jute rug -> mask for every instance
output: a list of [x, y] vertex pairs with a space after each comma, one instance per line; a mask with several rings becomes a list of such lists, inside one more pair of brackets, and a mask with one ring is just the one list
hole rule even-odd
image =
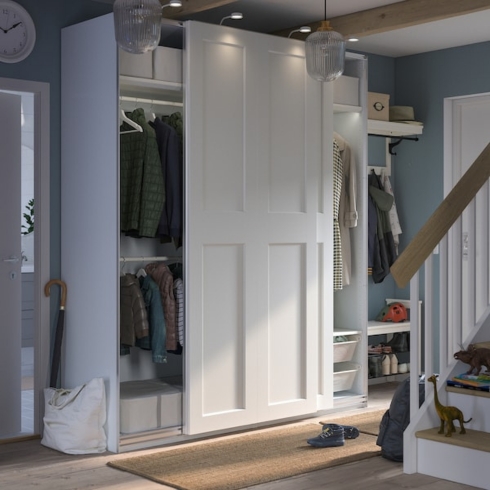
[[380, 455], [380, 449], [376, 444], [376, 436], [372, 434], [380, 422], [384, 410], [348, 417], [331, 419], [325, 418], [324, 422], [330, 422], [356, 426], [361, 432], [358, 438], [345, 441], [344, 446], [328, 448], [315, 448], [307, 444], [306, 440], [319, 434], [322, 426], [315, 423], [289, 425], [213, 439], [162, 450], [147, 455], [115, 460], [107, 464], [112, 467], [135, 474], [180, 490], [236, 490], [254, 485], [360, 460]]

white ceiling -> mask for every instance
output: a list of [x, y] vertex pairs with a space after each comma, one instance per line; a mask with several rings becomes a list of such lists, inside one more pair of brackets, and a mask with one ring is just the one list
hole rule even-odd
[[[348, 43], [348, 49], [393, 57], [397, 57], [482, 42], [490, 40], [490, 9], [485, 11], [389, 32], [361, 38], [358, 43]], [[239, 0], [228, 5], [192, 15], [186, 18], [218, 24], [222, 17], [236, 11], [242, 12], [244, 17], [241, 21], [225, 20], [226, 25], [253, 31], [268, 33], [287, 28], [325, 19], [325, 0]], [[326, 9], [327, 19], [398, 2], [403, 0], [326, 0]]]

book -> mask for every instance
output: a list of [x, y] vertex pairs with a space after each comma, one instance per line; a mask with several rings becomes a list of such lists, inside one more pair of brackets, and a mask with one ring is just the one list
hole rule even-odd
[[483, 384], [479, 386], [476, 386], [464, 383], [465, 382], [460, 382], [460, 380], [454, 380], [454, 378], [446, 381], [446, 385], [449, 386], [471, 390], [487, 392], [490, 392], [490, 384]]
[[473, 375], [469, 375], [465, 373], [453, 376], [451, 380], [447, 380], [447, 386], [451, 386], [463, 388], [470, 388], [482, 391], [490, 392], [490, 378], [487, 374]]
[[483, 386], [490, 385], [490, 378], [487, 374], [473, 375], [469, 375], [464, 373], [459, 375], [454, 376], [452, 379], [456, 381], [473, 386]]

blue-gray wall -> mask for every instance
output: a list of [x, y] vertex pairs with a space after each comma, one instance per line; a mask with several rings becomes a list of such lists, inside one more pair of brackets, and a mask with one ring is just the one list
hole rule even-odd
[[[396, 149], [397, 156], [393, 158], [392, 169], [392, 184], [394, 188], [398, 211], [403, 231], [399, 241], [401, 252], [443, 200], [443, 108], [444, 98], [490, 92], [490, 66], [486, 61], [490, 55], [490, 42], [471, 45], [394, 59], [392, 58], [367, 54], [369, 75], [368, 91], [390, 94], [390, 105], [406, 105], [414, 107], [415, 118], [424, 123], [424, 130], [418, 142], [404, 141]], [[380, 284], [369, 283], [369, 317], [373, 318], [382, 306], [385, 297], [409, 298], [409, 286], [400, 291], [390, 276]], [[384, 146], [381, 138], [368, 137], [368, 154], [369, 164], [377, 164], [383, 161]], [[436, 255], [434, 264], [437, 272], [438, 262]]]
[[51, 277], [60, 277], [60, 156], [61, 152], [60, 143], [60, 66], [61, 28], [111, 12], [113, 6], [88, 0], [17, 0], [31, 15], [36, 27], [36, 44], [30, 56], [16, 64], [0, 63], [0, 77], [45, 82], [50, 84], [50, 142], [51, 170], [50, 175], [51, 197], [50, 203], [51, 211]]
[[[390, 98], [390, 104], [392, 104], [395, 97], [395, 58], [367, 54], [368, 60], [368, 91], [380, 93], [389, 94]], [[396, 298], [394, 281], [391, 274], [384, 279], [382, 283], [376, 284], [372, 281], [372, 277], [368, 277], [368, 293], [369, 297], [368, 308], [368, 319], [374, 319], [385, 304], [385, 298]], [[385, 150], [385, 138], [370, 136], [368, 139], [368, 165], [377, 166], [384, 166], [386, 157]], [[392, 185], [394, 185], [394, 175], [392, 179]]]
[[[424, 132], [419, 142], [404, 142], [397, 147], [397, 156], [393, 158], [392, 179], [403, 232], [401, 236], [401, 251], [405, 247], [443, 199], [443, 101], [445, 97], [490, 92], [490, 65], [486, 60], [490, 59], [490, 42], [395, 59], [387, 57], [368, 54], [368, 91], [390, 94], [390, 104], [414, 106], [416, 118], [424, 123]], [[112, 10], [112, 6], [89, 0], [18, 0], [31, 14], [36, 25], [37, 41], [32, 54], [25, 60], [16, 64], [0, 63], [0, 77], [46, 82], [50, 84], [51, 110], [51, 250], [52, 277], [59, 277], [60, 271], [60, 56], [61, 28], [79, 22], [108, 13]], [[409, 298], [408, 288], [399, 291], [390, 275], [380, 284], [369, 283], [369, 315], [372, 319], [383, 306], [385, 297]], [[369, 137], [368, 164], [379, 165], [384, 161], [384, 142], [382, 138]]]

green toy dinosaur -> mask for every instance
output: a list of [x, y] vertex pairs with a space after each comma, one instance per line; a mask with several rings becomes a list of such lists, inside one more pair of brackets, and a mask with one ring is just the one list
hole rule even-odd
[[444, 433], [444, 426], [446, 423], [446, 428], [445, 437], [452, 437], [452, 432], [456, 431], [453, 420], [458, 420], [460, 424], [460, 434], [465, 434], [466, 432], [463, 424], [468, 423], [473, 419], [471, 418], [467, 421], [465, 421], [462, 411], [456, 407], [452, 406], [445, 406], [440, 403], [437, 392], [437, 379], [435, 375], [428, 377], [428, 381], [433, 383], [434, 387], [434, 399], [437, 413], [441, 421], [440, 430], [438, 431], [439, 435]]

